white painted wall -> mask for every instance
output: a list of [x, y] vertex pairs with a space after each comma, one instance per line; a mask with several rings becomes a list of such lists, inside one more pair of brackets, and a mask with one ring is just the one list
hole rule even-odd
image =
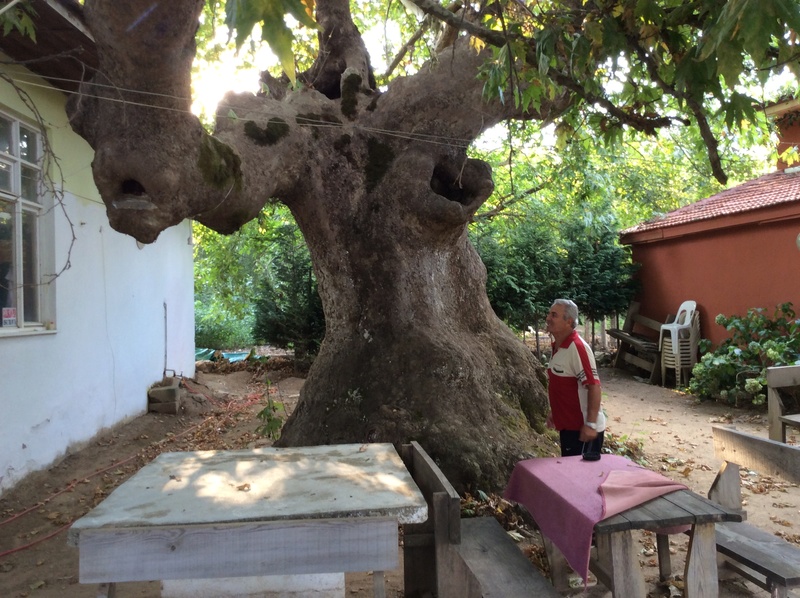
[[[110, 229], [99, 194], [91, 181], [91, 148], [69, 128], [63, 109], [65, 96], [58, 91], [32, 87], [28, 89], [45, 117], [55, 152], [62, 160], [61, 165], [65, 180], [64, 212], [58, 207], [54, 212], [56, 271], [68, 261], [70, 265], [56, 280], [56, 331], [22, 336], [0, 336], [0, 495], [29, 473], [46, 468], [105, 429], [144, 413], [147, 407], [147, 389], [162, 378], [165, 369], [190, 377], [194, 377], [194, 330], [191, 226], [188, 220], [162, 233], [156, 242], [140, 249], [134, 239]], [[4, 83], [0, 87], [0, 106], [23, 115], [24, 107]]]

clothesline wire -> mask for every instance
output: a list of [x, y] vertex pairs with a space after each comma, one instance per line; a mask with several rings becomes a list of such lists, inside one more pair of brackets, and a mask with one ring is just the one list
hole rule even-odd
[[[367, 132], [415, 141], [466, 148], [471, 144], [472, 140], [457, 138], [452, 138], [438, 135], [372, 127], [366, 127], [362, 125], [353, 125], [354, 128]], [[192, 112], [182, 108], [155, 105], [150, 103], [133, 101], [122, 98], [104, 97], [98, 99], [134, 106], [187, 114]], [[92, 83], [92, 85], [104, 88], [113, 89], [122, 93], [133, 93], [147, 96], [184, 101], [189, 101], [184, 97], [124, 88], [98, 83]], [[344, 128], [344, 125], [329, 122], [303, 116], [301, 125], [320, 128]], [[13, 78], [16, 83], [34, 87], [50, 88], [50, 86], [19, 78]], [[235, 104], [221, 103], [216, 110], [232, 110], [235, 116], [237, 108], [244, 108]], [[73, 79], [48, 77], [55, 81], [79, 83], [81, 82]], [[76, 94], [80, 92], [66, 92]]]

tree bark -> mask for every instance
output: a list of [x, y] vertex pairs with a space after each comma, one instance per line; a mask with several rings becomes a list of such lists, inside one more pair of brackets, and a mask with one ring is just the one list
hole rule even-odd
[[[458, 488], [500, 489], [516, 460], [554, 447], [542, 433], [546, 402], [543, 371], [531, 353], [493, 313], [485, 293], [485, 269], [467, 237], [467, 224], [494, 189], [488, 164], [466, 157], [466, 148], [481, 132], [507, 117], [544, 118], [547, 113], [520, 115], [512, 107], [484, 101], [477, 69], [484, 58], [463, 39], [414, 76], [395, 80], [384, 94], [374, 89], [368, 55], [351, 21], [347, 0], [318, 0], [321, 44], [327, 49], [310, 70], [297, 78], [307, 86], [292, 92], [280, 80], [266, 77], [270, 97], [229, 94], [219, 112], [213, 138], [188, 112], [193, 37], [202, 0], [175, 0], [166, 8], [149, 0], [86, 0], [86, 14], [100, 52], [100, 69], [70, 106], [72, 126], [95, 147], [94, 174], [114, 228], [151, 243], [162, 230], [189, 216], [224, 234], [253, 218], [271, 197], [288, 205], [310, 248], [326, 318], [326, 336], [304, 386], [299, 405], [285, 426], [280, 445], [420, 441]], [[324, 82], [318, 90], [311, 81]]]

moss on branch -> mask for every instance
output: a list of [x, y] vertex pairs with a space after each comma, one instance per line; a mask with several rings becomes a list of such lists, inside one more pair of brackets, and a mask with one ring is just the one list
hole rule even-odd
[[246, 136], [254, 141], [257, 145], [264, 146], [270, 146], [275, 144], [281, 139], [289, 134], [290, 128], [288, 124], [282, 119], [276, 117], [269, 120], [266, 127], [261, 127], [253, 121], [247, 121], [244, 125], [244, 132]]
[[242, 184], [241, 160], [234, 150], [214, 137], [206, 135], [202, 140], [198, 160], [198, 166], [205, 181], [217, 189], [231, 189], [241, 192]]
[[365, 169], [366, 187], [367, 192], [371, 192], [377, 185], [386, 173], [395, 157], [394, 152], [388, 144], [383, 143], [371, 138], [368, 140], [367, 147], [368, 155]]

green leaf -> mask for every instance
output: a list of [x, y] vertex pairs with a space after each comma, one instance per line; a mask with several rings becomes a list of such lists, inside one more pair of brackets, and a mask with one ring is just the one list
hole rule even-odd
[[724, 79], [727, 85], [730, 89], [734, 89], [738, 82], [743, 70], [743, 62], [741, 52], [730, 44], [719, 45], [717, 52], [717, 71]]
[[285, 10], [295, 18], [299, 22], [305, 26], [313, 29], [318, 27], [313, 17], [314, 4], [315, 4], [314, 0], [284, 0], [284, 4]]
[[636, 6], [634, 14], [643, 20], [647, 23], [659, 24], [663, 21], [663, 17], [661, 9], [657, 3], [653, 0], [637, 0]]
[[250, 35], [257, 24], [261, 25], [263, 39], [278, 58], [284, 71], [294, 85], [295, 82], [295, 64], [292, 46], [295, 36], [285, 23], [285, 15], [290, 14], [301, 24], [313, 28], [318, 27], [312, 16], [315, 0], [227, 0], [225, 7], [225, 22], [230, 31], [235, 31], [235, 42], [237, 49], [241, 47]]
[[536, 37], [536, 52], [538, 60], [538, 66], [539, 72], [543, 75], [547, 73], [550, 67], [550, 61], [554, 53], [555, 43], [555, 34], [553, 30], [549, 28], [541, 31]]
[[262, 23], [262, 39], [267, 43], [278, 58], [284, 71], [292, 83], [295, 84], [295, 66], [294, 57], [292, 49], [293, 35], [291, 31], [286, 25], [283, 19], [283, 15], [277, 9], [277, 3], [269, 2], [276, 11], [265, 17]]

